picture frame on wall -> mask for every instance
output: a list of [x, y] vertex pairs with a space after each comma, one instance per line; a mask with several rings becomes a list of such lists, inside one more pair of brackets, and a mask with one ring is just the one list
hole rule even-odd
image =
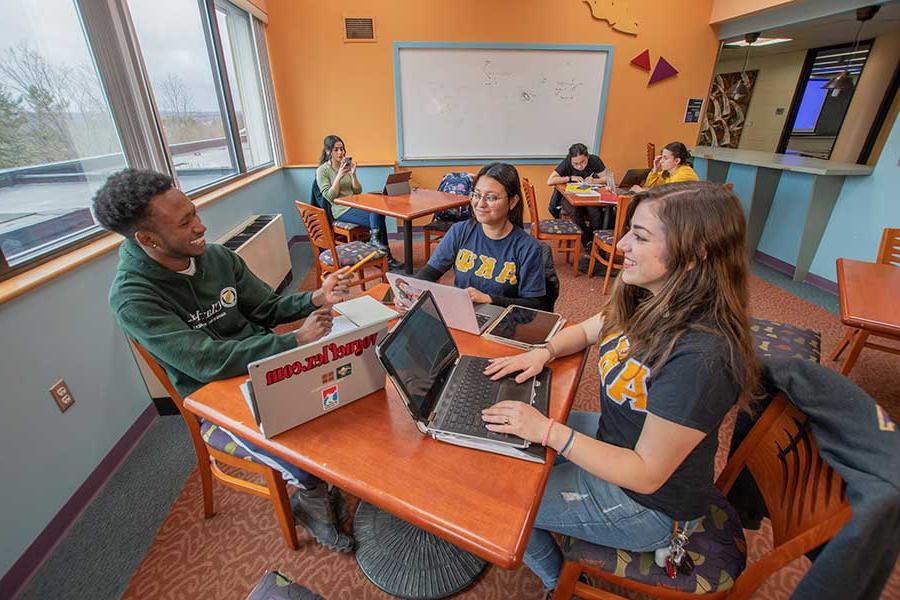
[[[737, 148], [746, 120], [746, 116], [759, 70], [741, 72], [721, 73], [716, 75], [711, 86], [705, 114], [700, 129], [699, 145], [715, 147]], [[735, 94], [734, 90], [739, 82], [743, 82], [740, 94]]]

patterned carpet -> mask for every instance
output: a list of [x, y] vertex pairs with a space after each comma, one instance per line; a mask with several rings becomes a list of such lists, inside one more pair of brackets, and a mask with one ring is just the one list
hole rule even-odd
[[[357, 600], [390, 598], [364, 578], [352, 555], [341, 555], [324, 550], [299, 527], [301, 546], [298, 552], [289, 551], [282, 540], [271, 506], [267, 501], [214, 484], [217, 515], [211, 519], [203, 519], [199, 477], [196, 469], [172, 508], [124, 595], [126, 599], [168, 598], [215, 599], [244, 599], [266, 569], [276, 569], [329, 599]], [[827, 356], [844, 333], [837, 317], [754, 276], [751, 287], [753, 316], [801, 325], [821, 332], [823, 355]], [[900, 423], [900, 357], [865, 349], [850, 377], [883, 405], [895, 421]], [[537, 600], [544, 597], [540, 581], [523, 566], [511, 572], [492, 567], [469, 589], [456, 597], [462, 599], [506, 599]], [[599, 294], [603, 279], [572, 276], [571, 267], [556, 259], [563, 289], [556, 309], [571, 320], [579, 321], [593, 313], [606, 299]], [[754, 594], [754, 599], [780, 600], [788, 597], [810, 564], [802, 557], [773, 576]], [[575, 401], [576, 409], [596, 409], [598, 379], [595, 350], [589, 361]], [[751, 561], [769, 549], [770, 534], [765, 530], [747, 534]], [[882, 597], [887, 600], [900, 600], [900, 568], [896, 567]], [[314, 285], [312, 272], [298, 287], [309, 290]], [[727, 425], [722, 431], [720, 446], [726, 446], [731, 431]], [[402, 257], [402, 247], [394, 241], [394, 254]], [[421, 263], [421, 244], [416, 244], [417, 264]], [[720, 451], [718, 468], [725, 463]]]

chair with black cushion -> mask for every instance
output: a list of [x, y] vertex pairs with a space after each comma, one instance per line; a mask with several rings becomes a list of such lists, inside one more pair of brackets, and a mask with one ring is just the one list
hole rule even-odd
[[790, 324], [769, 320], [752, 318], [750, 322], [751, 333], [754, 339], [757, 357], [766, 358], [798, 358], [812, 362], [818, 363], [820, 359], [821, 340], [819, 332]]
[[578, 267], [581, 250], [581, 231], [576, 223], [568, 219], [540, 219], [538, 211], [534, 187], [527, 178], [521, 178], [522, 194], [525, 199], [531, 221], [531, 232], [534, 239], [557, 243], [556, 250], [566, 255], [567, 259], [571, 256], [573, 260], [574, 276], [578, 276]]
[[[386, 274], [388, 270], [387, 252], [373, 245], [360, 241], [355, 241], [343, 244], [336, 244], [324, 210], [295, 200], [295, 205], [306, 228], [310, 242], [315, 250], [316, 256], [315, 263], [317, 282], [321, 282], [327, 274], [334, 272], [342, 267], [354, 265], [372, 252], [377, 253], [375, 258], [364, 265], [356, 271], [357, 279], [356, 285], [360, 285], [364, 291], [368, 282], [379, 280], [386, 283]], [[378, 269], [375, 273], [367, 275], [367, 269]]]
[[332, 213], [331, 204], [323, 196], [315, 179], [312, 184], [311, 197], [311, 204], [324, 210], [326, 214], [328, 222], [331, 226], [334, 237], [342, 237], [346, 242], [361, 241], [368, 241], [370, 237], [370, 233], [367, 227], [357, 224], [345, 221], [335, 220]]
[[[765, 579], [795, 559], [827, 542], [849, 521], [852, 515], [843, 480], [822, 458], [804, 414], [781, 393], [773, 399], [731, 458], [716, 482], [716, 491], [706, 516], [685, 546], [695, 565], [692, 572], [671, 578], [654, 563], [654, 552], [635, 552], [595, 545], [570, 538], [564, 550], [565, 560], [554, 600], [566, 600], [574, 596], [588, 600], [607, 600], [620, 597], [578, 580], [582, 572], [611, 584], [658, 598], [692, 600], [699, 598], [743, 600], [749, 598]], [[759, 488], [772, 524], [773, 549], [748, 565], [746, 558], [747, 548], [739, 517], [724, 498], [746, 466]]]
[[[200, 478], [205, 518], [211, 518], [215, 514], [212, 482], [214, 478], [222, 483], [239, 491], [255, 495], [271, 500], [285, 542], [290, 549], [297, 550], [299, 546], [294, 519], [285, 481], [279, 471], [260, 463], [227, 433], [213, 423], [197, 417], [184, 408], [184, 400], [174, 387], [165, 371], [155, 358], [135, 340], [129, 339], [134, 349], [142, 358], [170, 396], [186, 423], [196, 455]], [[265, 480], [265, 486], [220, 470], [219, 463], [244, 471], [249, 471]]]

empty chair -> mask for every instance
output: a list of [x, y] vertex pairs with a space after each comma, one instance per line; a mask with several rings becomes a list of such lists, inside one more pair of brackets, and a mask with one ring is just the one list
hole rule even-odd
[[567, 258], [571, 255], [573, 259], [574, 276], [578, 276], [578, 267], [581, 250], [581, 231], [575, 223], [568, 219], [547, 219], [541, 220], [538, 211], [535, 195], [534, 187], [527, 178], [522, 178], [522, 189], [530, 216], [532, 235], [535, 239], [557, 243], [557, 251], [566, 254]]
[[595, 231], [590, 251], [590, 259], [588, 267], [588, 277], [592, 277], [595, 265], [598, 261], [605, 266], [605, 273], [602, 294], [607, 294], [611, 273], [614, 268], [621, 268], [623, 256], [624, 255], [616, 250], [616, 245], [623, 235], [628, 210], [633, 196], [629, 195], [620, 195], [617, 199], [615, 221], [614, 228]]

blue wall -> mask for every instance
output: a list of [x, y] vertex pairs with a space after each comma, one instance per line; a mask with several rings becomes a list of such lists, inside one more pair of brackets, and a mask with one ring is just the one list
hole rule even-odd
[[[895, 122], [872, 174], [864, 177], [847, 177], [809, 272], [834, 282], [836, 278], [835, 260], [840, 257], [870, 261], [876, 256], [883, 228], [900, 226], [900, 118]], [[797, 255], [813, 178], [804, 174], [784, 172], [781, 177], [759, 245], [758, 251], [793, 265]], [[729, 168], [726, 180], [735, 184], [734, 190], [746, 208], [752, 193], [755, 168], [746, 165], [732, 164]], [[695, 167], [701, 179], [706, 179], [707, 165], [704, 159], [695, 159]]]

